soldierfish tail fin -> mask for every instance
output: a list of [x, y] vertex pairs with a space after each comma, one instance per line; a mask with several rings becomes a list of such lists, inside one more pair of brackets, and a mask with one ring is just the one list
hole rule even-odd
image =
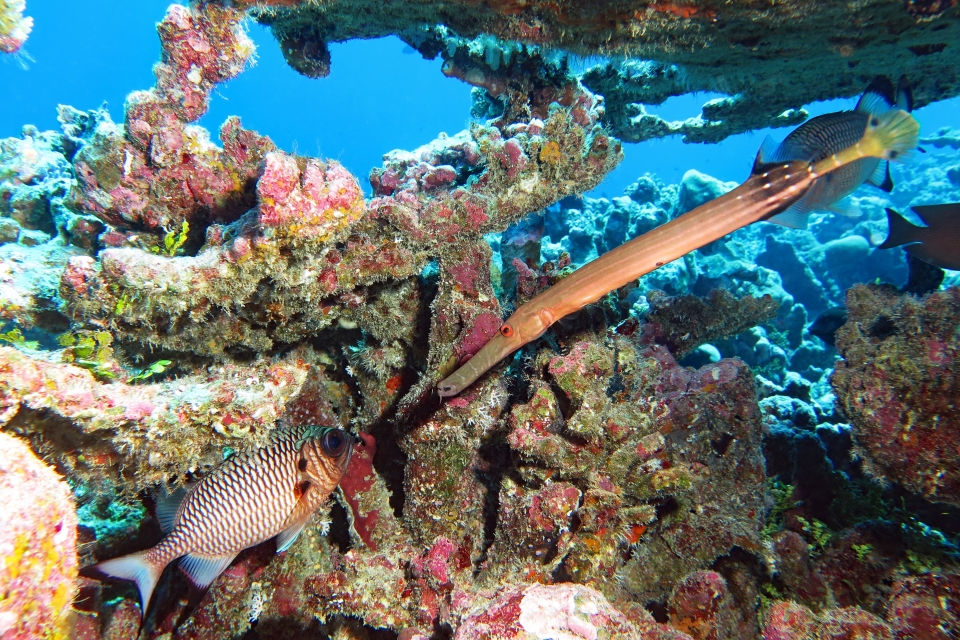
[[888, 249], [910, 243], [916, 242], [915, 232], [918, 228], [892, 209], [888, 208], [886, 210], [889, 229], [887, 239], [877, 248], [882, 249]]
[[164, 566], [155, 566], [146, 560], [147, 551], [144, 551], [101, 562], [84, 568], [80, 571], [81, 575], [98, 579], [111, 578], [132, 581], [136, 583], [140, 594], [142, 615], [145, 619], [151, 597]]

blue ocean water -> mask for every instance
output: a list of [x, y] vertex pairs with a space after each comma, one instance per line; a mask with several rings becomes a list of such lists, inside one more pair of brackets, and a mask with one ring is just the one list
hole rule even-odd
[[[365, 188], [368, 170], [380, 165], [382, 154], [394, 149], [412, 149], [434, 139], [439, 132], [453, 134], [469, 125], [470, 86], [440, 73], [441, 60], [426, 61], [395, 37], [331, 45], [331, 74], [322, 80], [304, 78], [287, 65], [268, 29], [251, 22], [248, 32], [258, 47], [256, 65], [216, 90], [209, 112], [200, 122], [214, 133], [228, 115], [240, 115], [245, 126], [267, 135], [283, 150], [337, 159], [360, 178]], [[0, 110], [0, 138], [17, 136], [25, 123], [57, 131], [56, 104], [67, 104], [86, 111], [106, 103], [114, 121], [122, 121], [124, 99], [129, 92], [153, 86], [152, 66], [159, 59], [159, 40], [154, 29], [170, 3], [165, 0], [86, 0], [80, 1], [30, 0], [27, 13], [34, 18], [34, 29], [20, 55], [0, 57], [0, 81], [4, 94]], [[732, 137], [718, 144], [685, 144], [675, 137], [624, 145], [626, 159], [589, 195], [615, 197], [640, 176], [649, 171], [668, 183], [677, 183], [690, 168], [726, 181], [742, 181], [747, 175], [754, 155], [767, 134], [781, 140], [789, 130], [759, 130]], [[926, 135], [945, 125], [956, 125], [960, 98], [916, 110]], [[701, 105], [716, 95], [701, 94], [677, 97], [647, 111], [674, 120], [698, 115]], [[812, 115], [853, 108], [856, 99], [828, 101], [807, 106]]]

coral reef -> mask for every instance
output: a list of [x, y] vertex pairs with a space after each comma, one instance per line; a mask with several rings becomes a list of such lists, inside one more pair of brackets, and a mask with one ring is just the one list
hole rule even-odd
[[[716, 140], [736, 131], [797, 121], [804, 101], [856, 93], [877, 69], [897, 65], [916, 81], [919, 104], [957, 93], [956, 67], [945, 63], [957, 38], [958, 10], [951, 4], [872, 0], [858, 8], [855, 38], [847, 4], [809, 12], [809, 3], [627, 2], [606, 6], [558, 2], [403, 2], [361, 14], [367, 3], [258, 3], [257, 17], [272, 25], [290, 65], [313, 77], [330, 72], [329, 41], [396, 32], [425, 56], [442, 56], [444, 73], [474, 85], [474, 121], [468, 130], [388, 154], [369, 176], [372, 198], [340, 163], [288, 154], [232, 117], [221, 126], [218, 147], [198, 124], [216, 84], [238, 75], [254, 54], [242, 25], [244, 2], [172, 6], [159, 26], [162, 55], [153, 89], [132, 94], [121, 125], [102, 112], [60, 107], [61, 134], [24, 127], [20, 137], [0, 141], [0, 426], [68, 476], [77, 506], [82, 564], [146, 548], [161, 538], [152, 492], [196, 481], [239, 448], [263, 444], [274, 429], [305, 424], [339, 425], [363, 436], [335, 498], [288, 551], [276, 556], [270, 543], [243, 552], [194, 608], [187, 604], [185, 580], [172, 570], [162, 578], [142, 638], [405, 638], [633, 637], [665, 640], [810, 637], [945, 638], [956, 632], [959, 511], [951, 503], [949, 450], [928, 445], [935, 412], [939, 435], [948, 428], [956, 331], [956, 288], [916, 299], [888, 287], [854, 288], [836, 348], [807, 331], [813, 317], [843, 305], [845, 291], [858, 282], [907, 280], [900, 253], [882, 251], [884, 207], [960, 200], [960, 174], [952, 129], [924, 139], [931, 152], [897, 171], [895, 191], [856, 193], [861, 220], [813, 214], [809, 231], [752, 225], [670, 264], [566, 320], [455, 399], [441, 403], [433, 386], [498, 331], [505, 310], [564, 277], [571, 269], [733, 187], [691, 170], [677, 186], [644, 175], [619, 198], [583, 198], [623, 157], [620, 140], [681, 133], [691, 140]], [[79, 580], [75, 637], [92, 640], [135, 636], [140, 622], [133, 588]], [[647, 117], [641, 104], [700, 89], [725, 92], [699, 119], [676, 126]], [[612, 56], [579, 76], [577, 60], [556, 47]], [[871, 36], [880, 27], [900, 29], [896, 39]], [[881, 376], [870, 357], [897, 365]], [[796, 44], [823, 37], [823, 50]], [[653, 62], [617, 59], [637, 52]]]
[[70, 605], [76, 592], [77, 551], [77, 518], [69, 487], [55, 472], [37, 458], [25, 443], [7, 433], [0, 433], [0, 501], [3, 505], [4, 514], [0, 531], [0, 638], [39, 638], [64, 639], [72, 637], [73, 615]]
[[93, 213], [108, 223], [136, 230], [178, 230], [185, 220], [195, 231], [196, 240], [202, 239], [202, 229], [210, 222], [232, 222], [254, 204], [253, 186], [263, 155], [275, 149], [272, 142], [240, 127], [238, 118], [227, 119], [221, 129], [222, 150], [210, 143], [207, 130], [190, 125], [207, 111], [210, 92], [216, 84], [240, 74], [255, 49], [240, 25], [243, 14], [211, 4], [201, 12], [192, 12], [179, 5], [172, 5], [158, 27], [164, 59], [153, 68], [158, 81], [154, 90], [133, 92], [127, 99], [124, 128], [115, 126], [104, 111], [85, 114], [68, 108], [61, 111], [66, 134], [85, 140], [73, 160], [78, 181], [77, 206]]
[[960, 409], [955, 405], [960, 389], [956, 360], [960, 351], [960, 289], [954, 288], [931, 294], [920, 301], [883, 286], [855, 286], [847, 294], [848, 323], [838, 331], [837, 346], [842, 358], [838, 363], [832, 380], [839, 401], [853, 424], [855, 438], [874, 473], [890, 478], [933, 500], [960, 505], [960, 484], [956, 443], [960, 435]]
[[24, 16], [25, 0], [0, 0], [0, 52], [7, 53], [16, 53], [22, 46], [31, 32], [33, 24], [32, 18]]
[[534, 585], [525, 587], [507, 586], [501, 589], [489, 603], [484, 603], [479, 611], [467, 616], [455, 637], [465, 640], [482, 637], [497, 640], [543, 639], [563, 637], [600, 639], [626, 637], [642, 640], [682, 640], [688, 637], [681, 633], [658, 628], [646, 620], [634, 622], [610, 606], [598, 592], [584, 585]]

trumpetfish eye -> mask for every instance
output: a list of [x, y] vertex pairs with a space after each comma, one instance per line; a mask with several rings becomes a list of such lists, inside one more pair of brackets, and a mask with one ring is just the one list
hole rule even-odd
[[514, 334], [514, 329], [508, 324], [503, 324], [500, 329], [500, 333], [505, 337], [512, 337]]

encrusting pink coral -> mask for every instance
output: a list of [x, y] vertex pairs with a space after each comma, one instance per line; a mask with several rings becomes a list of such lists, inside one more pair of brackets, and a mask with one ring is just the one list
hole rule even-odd
[[182, 482], [190, 469], [211, 468], [222, 460], [221, 448], [238, 442], [265, 443], [270, 429], [263, 428], [283, 417], [287, 400], [296, 396], [313, 367], [298, 353], [278, 363], [262, 362], [249, 368], [226, 364], [216, 377], [202, 372], [178, 380], [145, 385], [99, 384], [86, 368], [34, 359], [11, 347], [0, 347], [0, 427], [20, 429], [25, 435], [41, 440], [55, 436], [25, 417], [42, 410], [64, 418], [61, 436], [82, 446], [58, 452], [58, 463], [78, 479], [102, 477], [125, 470], [132, 491], [142, 489], [179, 477]]
[[[96, 112], [97, 120], [89, 139], [73, 160], [79, 184], [75, 198], [78, 205], [114, 225], [158, 232], [179, 230], [183, 221], [200, 231], [210, 222], [232, 222], [255, 203], [252, 185], [265, 154], [276, 149], [271, 141], [241, 127], [238, 117], [229, 118], [221, 129], [222, 151], [210, 142], [207, 130], [191, 124], [207, 111], [210, 92], [215, 85], [239, 74], [255, 50], [241, 25], [243, 13], [210, 2], [200, 11], [173, 4], [158, 27], [165, 59], [154, 67], [158, 85], [152, 90], [133, 92], [127, 99], [124, 127], [114, 125], [105, 112]], [[66, 110], [61, 116], [70, 124], [78, 115]]]
[[0, 431], [0, 503], [4, 506], [0, 523], [0, 639], [45, 638], [61, 640], [72, 637], [74, 615], [70, 606], [76, 590], [77, 554], [76, 550], [77, 518], [70, 488], [57, 474], [38, 459], [24, 441]]
[[33, 18], [24, 16], [25, 0], [0, 0], [0, 52], [13, 54], [17, 52], [22, 46], [31, 32], [33, 25]]

